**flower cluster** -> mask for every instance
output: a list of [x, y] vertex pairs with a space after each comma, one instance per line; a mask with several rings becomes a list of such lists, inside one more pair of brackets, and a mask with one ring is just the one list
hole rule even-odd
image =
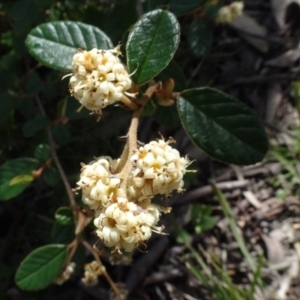
[[74, 262], [70, 262], [61, 273], [54, 281], [54, 283], [58, 285], [62, 285], [64, 282], [68, 281], [73, 273], [74, 273], [76, 265]]
[[100, 114], [103, 108], [120, 100], [125, 92], [131, 87], [131, 80], [127, 71], [118, 56], [122, 53], [117, 48], [110, 50], [99, 50], [94, 48], [90, 51], [80, 51], [74, 55], [72, 64], [73, 68], [73, 73], [70, 79], [69, 85], [70, 93], [86, 108]]
[[93, 210], [97, 211], [112, 204], [115, 200], [116, 194], [121, 181], [117, 176], [112, 175], [116, 166], [118, 161], [114, 160], [109, 157], [105, 156], [106, 157], [100, 157], [92, 161], [87, 165], [82, 164], [80, 180], [77, 184], [82, 190], [82, 196], [83, 202], [89, 206]]
[[91, 263], [85, 264], [84, 268], [85, 272], [84, 271], [84, 276], [81, 281], [82, 281], [83, 284], [88, 287], [96, 285], [98, 282], [98, 277], [102, 275], [105, 271], [105, 267], [104, 266], [100, 266], [97, 261], [92, 261]]
[[218, 23], [232, 23], [240, 14], [241, 16], [244, 6], [244, 5], [242, 1], [236, 1], [226, 6], [223, 6], [218, 12], [218, 14], [215, 21]]
[[80, 179], [77, 184], [82, 191], [83, 202], [95, 211], [95, 215], [94, 224], [97, 228], [96, 233], [105, 245], [112, 248], [116, 252], [120, 253], [120, 249], [130, 252], [140, 244], [148, 240], [154, 232], [162, 233], [163, 227], [157, 226], [161, 212], [165, 213], [170, 212], [170, 208], [165, 208], [150, 202], [155, 195], [163, 195], [168, 198], [173, 190], [182, 191], [183, 183], [183, 177], [190, 162], [187, 158], [181, 157], [178, 151], [169, 145], [173, 142], [172, 138], [167, 141], [161, 140], [151, 142], [137, 149], [135, 153], [131, 155], [130, 160], [132, 165], [130, 173], [125, 186], [122, 183], [122, 179], [115, 173], [119, 160], [114, 160], [109, 157], [99, 157], [87, 165], [83, 164]]
[[131, 161], [134, 167], [132, 174], [133, 188], [137, 194], [148, 197], [152, 195], [160, 194], [166, 197], [170, 196], [173, 190], [182, 191], [183, 183], [183, 175], [185, 174], [186, 168], [189, 163], [188, 159], [180, 156], [179, 151], [168, 145], [174, 141], [170, 139], [166, 142], [162, 139], [157, 141], [153, 141], [139, 148], [137, 152], [131, 157]]

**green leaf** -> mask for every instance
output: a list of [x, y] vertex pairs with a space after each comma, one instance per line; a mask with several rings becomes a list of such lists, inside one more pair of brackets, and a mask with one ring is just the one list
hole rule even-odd
[[185, 230], [182, 228], [178, 228], [176, 231], [177, 235], [176, 238], [176, 242], [180, 244], [189, 243], [190, 243], [191, 237], [189, 233]]
[[152, 101], [148, 101], [144, 107], [143, 106], [142, 112], [142, 116], [149, 116], [153, 115], [153, 114], [155, 111], [157, 107], [155, 103]]
[[36, 116], [31, 120], [25, 123], [22, 129], [23, 133], [25, 137], [30, 137], [34, 136], [37, 132], [43, 129], [47, 126], [48, 122], [48, 121], [47, 117], [39, 115]]
[[70, 243], [74, 240], [75, 236], [75, 228], [74, 224], [68, 225], [60, 225], [60, 224], [56, 222], [53, 228], [52, 233], [52, 239], [54, 243], [62, 244], [66, 244]]
[[8, 200], [16, 196], [22, 192], [30, 183], [34, 179], [31, 172], [37, 168], [38, 164], [36, 160], [28, 158], [19, 158], [7, 162], [0, 167], [0, 200]]
[[48, 160], [51, 156], [51, 151], [49, 145], [45, 144], [41, 144], [37, 146], [34, 152], [34, 155], [36, 159], [42, 162], [44, 162]]
[[52, 283], [54, 279], [58, 276], [61, 271], [63, 267], [68, 253], [66, 245], [57, 245], [53, 244], [44, 246], [37, 249], [32, 252], [23, 260], [18, 269], [15, 278], [16, 283], [22, 290], [33, 291], [43, 289]]
[[65, 124], [57, 124], [59, 125], [54, 125], [52, 128], [51, 127], [55, 142], [59, 145], [62, 145], [67, 144], [70, 140], [70, 132], [68, 126]]
[[32, 180], [33, 182], [34, 178], [33, 176], [29, 174], [24, 174], [26, 175], [19, 175], [11, 179], [9, 183], [9, 186], [21, 185], [23, 184], [28, 185]]
[[73, 215], [72, 210], [68, 207], [59, 207], [55, 213], [55, 218], [58, 224], [63, 225], [69, 225], [73, 224]]
[[72, 59], [78, 48], [86, 50], [91, 50], [92, 48], [103, 49], [109, 49], [113, 47], [110, 40], [106, 35], [106, 34], [96, 27], [79, 22], [65, 21], [60, 21], [58, 22], [51, 22], [42, 24], [31, 30], [26, 40], [26, 45], [31, 55], [40, 62], [45, 65], [52, 68], [61, 70], [72, 69], [71, 63]]
[[200, 57], [201, 57], [209, 52], [211, 46], [212, 40], [212, 27], [210, 26], [204, 21], [200, 19], [195, 19], [190, 26], [187, 37], [188, 38], [188, 42], [191, 49], [195, 56]]
[[199, 204], [195, 204], [192, 208], [191, 218], [195, 227], [195, 232], [198, 233], [208, 230], [214, 227], [217, 221], [217, 217], [211, 216], [212, 212], [212, 208], [209, 206], [204, 206]]
[[172, 13], [158, 9], [145, 14], [134, 26], [129, 34], [126, 47], [128, 64], [130, 72], [133, 73], [132, 78], [135, 83], [142, 84], [153, 78], [167, 66], [173, 57], [179, 43], [180, 31], [179, 25], [175, 17]]
[[170, 3], [170, 11], [174, 12], [173, 13], [178, 15], [186, 13], [191, 11], [195, 9], [206, 2], [206, 0], [171, 0]]
[[47, 184], [52, 187], [57, 185], [60, 181], [60, 178], [58, 173], [56, 169], [52, 167], [49, 167], [45, 169], [42, 175], [43, 178], [46, 183]]
[[208, 154], [214, 158], [227, 163], [242, 165], [246, 165], [253, 164], [262, 160], [268, 148], [268, 140], [262, 125], [252, 110], [245, 105], [228, 95], [215, 89], [209, 88], [200, 88], [183, 91], [177, 103], [178, 110], [183, 126], [193, 142]]

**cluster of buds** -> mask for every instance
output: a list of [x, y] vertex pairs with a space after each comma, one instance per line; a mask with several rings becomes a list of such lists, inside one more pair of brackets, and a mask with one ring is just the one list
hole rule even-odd
[[58, 285], [62, 285], [64, 282], [68, 281], [73, 273], [74, 273], [76, 265], [74, 262], [70, 262], [61, 273], [54, 281], [54, 283]]
[[131, 170], [126, 182], [126, 186], [122, 185], [122, 179], [116, 171], [118, 166], [119, 160], [114, 160], [109, 157], [100, 157], [94, 160], [87, 165], [82, 164], [80, 179], [77, 183], [78, 187], [82, 190], [82, 196], [83, 202], [95, 211], [94, 225], [97, 227], [96, 232], [99, 237], [106, 246], [112, 248], [115, 253], [121, 253], [121, 249], [130, 252], [140, 244], [144, 244], [151, 236], [153, 232], [162, 233], [163, 227], [157, 226], [161, 212], [166, 213], [170, 212], [170, 208], [166, 207], [162, 207], [151, 202], [152, 198], [156, 195], [162, 195], [168, 198], [174, 190], [182, 193], [183, 183], [183, 178], [187, 167], [190, 163], [187, 157], [181, 157], [178, 151], [169, 145], [175, 140], [170, 139], [167, 141], [160, 139], [140, 147], [130, 156]]
[[243, 2], [241, 1], [236, 1], [226, 6], [221, 7], [219, 11], [215, 20], [218, 23], [232, 23], [238, 16], [242, 14], [244, 6]]
[[96, 285], [98, 282], [98, 277], [104, 274], [105, 270], [105, 267], [102, 265], [100, 266], [97, 261], [92, 261], [91, 263], [85, 264], [84, 268], [85, 272], [84, 271], [84, 276], [81, 281], [82, 281], [83, 284], [88, 287]]
[[115, 49], [109, 50], [99, 50], [94, 48], [90, 51], [84, 51], [82, 50], [75, 54], [72, 61], [73, 71], [69, 84], [70, 93], [81, 103], [81, 107], [85, 107], [90, 110], [100, 115], [101, 115], [102, 109], [109, 105], [121, 100], [123, 96], [130, 87], [132, 83], [129, 75], [125, 67], [121, 62], [118, 55], [122, 54], [117, 46]]

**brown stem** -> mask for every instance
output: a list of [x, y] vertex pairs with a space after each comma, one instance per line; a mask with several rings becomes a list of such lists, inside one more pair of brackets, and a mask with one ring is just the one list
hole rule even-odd
[[141, 108], [134, 110], [132, 118], [131, 123], [127, 136], [127, 141], [121, 157], [121, 160], [119, 164], [115, 173], [118, 173], [119, 177], [121, 178], [122, 182], [120, 187], [126, 191], [126, 186], [128, 177], [132, 168], [131, 162], [130, 161], [130, 157], [134, 152], [137, 148], [137, 134], [138, 126], [142, 108], [152, 96], [157, 89], [157, 85], [155, 82], [151, 82], [148, 88], [144, 94], [143, 94], [142, 98], [139, 102]]
[[[77, 219], [78, 207], [76, 203], [75, 198], [68, 180], [60, 162], [59, 158], [58, 158], [53, 137], [50, 126], [47, 126], [47, 132], [48, 140], [52, 156], [59, 173], [61, 178], [63, 182], [69, 199], [70, 205], [71, 206], [74, 218], [75, 226], [77, 223]], [[41, 115], [47, 117], [46, 113], [39, 97], [40, 96], [36, 96], [36, 101], [40, 111]]]
[[129, 158], [137, 148], [137, 133], [139, 120], [141, 112], [141, 110], [137, 110], [133, 112], [133, 114], [130, 127], [128, 133], [128, 141], [127, 139], [128, 146], [128, 150], [127, 159], [125, 164], [122, 170], [118, 175], [122, 180], [121, 186], [125, 191], [126, 189], [127, 179], [130, 173], [132, 166]]
[[68, 246], [69, 249], [71, 249], [66, 261], [65, 266], [69, 266], [68, 265], [71, 261], [78, 247], [78, 240], [76, 237]]
[[129, 146], [128, 141], [128, 137], [127, 140], [121, 156], [120, 158], [120, 162], [118, 163], [117, 167], [114, 171], [114, 174], [116, 174], [120, 172], [123, 168], [125, 166], [127, 159], [128, 161]]
[[[99, 266], [103, 266], [102, 262], [101, 261], [99, 256], [92, 246], [86, 241], [83, 239], [82, 238], [81, 242], [88, 251], [90, 251], [99, 265]], [[114, 292], [116, 296], [120, 295], [120, 292], [117, 286], [109, 275], [106, 271], [105, 266], [103, 269], [103, 274], [109, 283]]]
[[142, 106], [144, 106], [156, 91], [157, 89], [157, 84], [155, 82], [151, 82], [149, 86], [145, 93], [144, 93], [140, 102]]
[[137, 110], [139, 108], [137, 104], [129, 99], [129, 98], [124, 95], [123, 95], [121, 99], [120, 100], [122, 103], [128, 107], [133, 110]]

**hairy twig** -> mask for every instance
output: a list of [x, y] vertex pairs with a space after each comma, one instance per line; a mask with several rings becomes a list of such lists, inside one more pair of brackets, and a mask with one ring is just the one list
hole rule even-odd
[[[147, 103], [157, 89], [157, 85], [153, 81], [149, 86], [145, 93], [143, 94], [142, 98], [139, 102], [141, 109], [134, 110], [129, 130], [127, 136], [128, 139], [122, 155], [122, 160], [117, 168], [119, 172], [120, 167], [124, 165], [122, 169], [118, 174], [122, 181], [121, 188], [126, 189], [127, 179], [130, 173], [132, 166], [130, 161], [130, 157], [137, 148], [137, 134], [139, 122], [139, 119], [141, 115], [141, 111], [143, 106]], [[127, 160], [125, 164], [124, 163], [126, 159], [127, 154]]]
[[117, 286], [106, 271], [106, 270], [102, 263], [98, 254], [95, 250], [88, 242], [83, 239], [82, 238], [81, 242], [86, 249], [92, 254], [99, 265], [104, 267], [103, 270], [103, 274], [109, 283], [114, 292], [116, 296], [120, 295], [120, 292], [118, 287]]
[[122, 170], [119, 174], [119, 175], [122, 180], [121, 188], [123, 188], [126, 190], [127, 179], [132, 167], [129, 157], [133, 154], [133, 151], [137, 149], [137, 133], [139, 120], [140, 114], [140, 110], [137, 110], [133, 112], [133, 114], [131, 124], [128, 133], [128, 155], [127, 160]]
[[[47, 126], [46, 130], [47, 132], [48, 140], [52, 156], [59, 173], [60, 176], [63, 182], [69, 199], [70, 205], [72, 209], [74, 217], [74, 221], [76, 225], [77, 223], [77, 219], [78, 207], [76, 203], [75, 198], [68, 180], [63, 168], [57, 155], [54, 139], [52, 133], [50, 126]], [[39, 97], [40, 96], [36, 96], [36, 102], [39, 108], [41, 115], [47, 117], [47, 115]]]

